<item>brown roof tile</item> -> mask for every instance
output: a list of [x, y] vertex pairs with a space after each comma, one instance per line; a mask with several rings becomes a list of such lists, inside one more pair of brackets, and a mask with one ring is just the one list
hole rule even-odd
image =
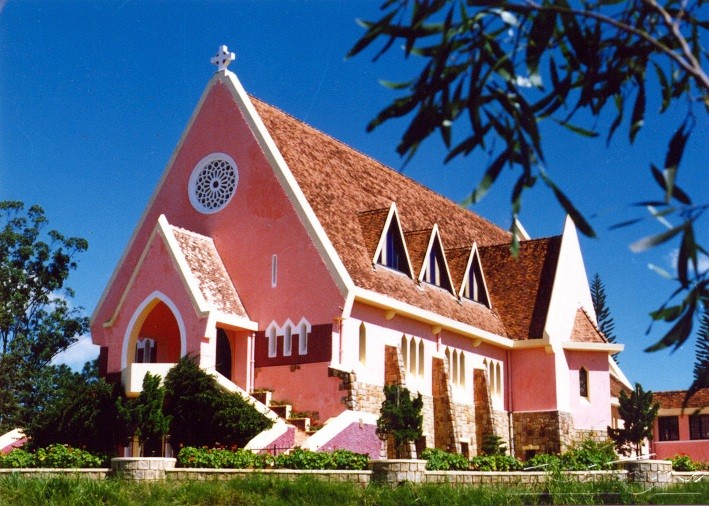
[[619, 397], [621, 391], [625, 391], [627, 395], [632, 391], [621, 381], [612, 374], [610, 374], [610, 392], [612, 397]]
[[200, 290], [205, 300], [212, 306], [225, 313], [248, 318], [246, 311], [211, 238], [178, 227], [172, 226], [172, 230], [190, 269], [198, 282]]
[[464, 247], [462, 248], [446, 249], [445, 253], [452, 279], [453, 286], [456, 293], [459, 292], [466, 274], [466, 268], [472, 249]]
[[509, 251], [509, 243], [496, 246], [481, 247], [479, 251], [492, 306], [502, 319], [511, 338], [521, 340], [542, 338], [551, 293], [561, 240], [561, 235], [549, 238], [521, 241], [518, 258], [514, 258]]
[[410, 257], [414, 274], [414, 278], [417, 279], [422, 271], [424, 264], [427, 248], [431, 237], [432, 229], [425, 230], [420, 230], [405, 232], [404, 234], [406, 246]]
[[[686, 390], [679, 390], [677, 391], [669, 391], [653, 392], [653, 401], [659, 403], [661, 408], [668, 409], [677, 409], [681, 408], [687, 392]], [[704, 388], [697, 391], [690, 399], [686, 407], [689, 408], [701, 408], [709, 406], [709, 388]]]
[[571, 341], [577, 342], [596, 343], [607, 343], [607, 340], [590, 319], [587, 313], [580, 307], [576, 312], [574, 324], [571, 335]]
[[357, 286], [384, 294], [412, 305], [503, 336], [507, 335], [501, 320], [495, 312], [478, 304], [468, 303], [460, 304], [449, 292], [432, 287], [418, 288], [411, 279], [385, 268], [372, 268], [371, 238], [372, 230], [368, 225], [362, 226], [360, 213], [387, 208], [395, 201], [404, 230], [430, 229], [438, 223], [443, 243], [453, 247], [470, 245], [475, 241], [480, 245], [502, 244], [510, 240], [510, 234], [479, 216], [412, 180], [275, 108], [256, 99], [251, 99], [257, 111], [353, 280]]
[[375, 260], [374, 257], [389, 212], [388, 208], [374, 210], [357, 213], [361, 232], [370, 259], [373, 264]]

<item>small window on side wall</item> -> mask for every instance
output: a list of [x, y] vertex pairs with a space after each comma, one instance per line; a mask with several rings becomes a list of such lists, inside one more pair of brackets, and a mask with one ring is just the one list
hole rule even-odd
[[658, 419], [658, 435], [659, 441], [675, 441], [679, 440], [679, 425], [677, 416], [660, 416]]
[[589, 399], [589, 387], [588, 383], [589, 381], [588, 372], [586, 368], [582, 367], [579, 371], [579, 395], [584, 398]]

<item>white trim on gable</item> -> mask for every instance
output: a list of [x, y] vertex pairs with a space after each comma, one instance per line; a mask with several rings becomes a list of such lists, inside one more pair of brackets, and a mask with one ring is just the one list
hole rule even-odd
[[216, 74], [208, 86], [209, 89], [216, 81], [227, 85], [237, 105], [242, 112], [251, 129], [253, 134], [263, 151], [284, 191], [289, 198], [300, 219], [321, 255], [342, 295], [346, 297], [349, 292], [355, 287], [354, 283], [321, 224], [272, 138], [239, 80], [233, 72], [227, 70]]
[[[450, 271], [446, 257], [445, 252], [439, 230], [437, 224], [434, 224], [429, 240], [426, 251], [424, 256], [423, 265], [419, 274], [418, 279], [419, 283], [424, 281], [431, 266], [430, 256], [435, 243], [437, 243], [441, 253], [443, 266], [444, 268], [441, 274], [446, 276], [450, 287], [450, 291], [453, 295], [455, 292]], [[447, 288], [441, 285], [434, 283], [431, 284], [447, 290]]]
[[[378, 263], [377, 261], [386, 245], [387, 240], [387, 236], [393, 221], [395, 222], [396, 230], [401, 241], [404, 255], [406, 259], [408, 270], [408, 276], [413, 278], [414, 272], [411, 260], [406, 243], [397, 208], [396, 203], [392, 202], [379, 239], [372, 262], [373, 265], [382, 265], [388, 267], [384, 264]], [[406, 274], [405, 272], [399, 270], [397, 271]]]
[[479, 301], [475, 301], [475, 299], [464, 297], [463, 293], [464, 293], [466, 287], [470, 282], [470, 274], [473, 263], [475, 261], [478, 267], [481, 277], [482, 288], [484, 291], [487, 304], [482, 304], [492, 309], [492, 303], [488, 289], [487, 284], [478, 249], [477, 243], [473, 242], [464, 273], [464, 275], [458, 295], [459, 298], [463, 298], [480, 303]]
[[177, 322], [180, 335], [180, 356], [183, 357], [186, 353], [186, 330], [184, 322], [180, 313], [177, 307], [171, 299], [161, 292], [156, 290], [143, 300], [135, 310], [126, 328], [122, 345], [121, 356], [121, 370], [125, 369], [128, 363], [127, 356], [129, 351], [128, 347], [132, 333], [138, 319], [143, 313], [147, 306], [157, 300], [166, 304], [171, 311]]

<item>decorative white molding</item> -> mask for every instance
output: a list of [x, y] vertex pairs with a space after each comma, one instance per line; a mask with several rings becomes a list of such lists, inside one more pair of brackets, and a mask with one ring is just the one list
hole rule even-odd
[[210, 59], [211, 63], [217, 66], [218, 71], [226, 71], [230, 63], [235, 60], [235, 55], [233, 52], [229, 52], [226, 45], [221, 45], [218, 50], [217, 54]]

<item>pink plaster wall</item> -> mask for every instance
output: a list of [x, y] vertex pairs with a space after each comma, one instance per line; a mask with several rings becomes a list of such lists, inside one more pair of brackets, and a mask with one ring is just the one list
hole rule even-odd
[[[209, 90], [191, 128], [176, 152], [173, 163], [146, 213], [105, 298], [96, 312], [92, 327], [93, 342], [97, 344], [119, 349], [127, 321], [124, 313], [132, 313], [146, 286], [173, 286], [177, 280], [141, 273], [122, 311], [112, 328], [104, 329], [102, 324], [110, 319], [160, 214], [165, 214], [171, 224], [212, 237], [251, 319], [264, 329], [272, 320], [284, 321], [288, 318], [297, 322], [303, 316], [313, 322], [332, 321], [344, 301], [327, 268], [295, 210], [276, 178], [267, 159], [225, 84], [217, 82]], [[193, 169], [202, 158], [214, 152], [223, 152], [232, 157], [237, 165], [239, 180], [235, 196], [225, 209], [212, 215], [204, 215], [195, 210], [189, 202], [188, 182]], [[278, 254], [278, 283], [276, 288], [271, 288], [271, 259], [273, 254]], [[107, 363], [109, 372], [117, 370], [119, 364], [112, 349]], [[194, 314], [194, 308], [180, 305], [184, 318]], [[190, 339], [194, 339], [194, 329], [190, 327]]]
[[544, 348], [516, 349], [509, 354], [511, 362], [509, 376], [511, 383], [512, 401], [508, 408], [517, 411], [557, 410], [557, 394], [555, 386], [555, 362], [554, 355], [546, 352]]
[[320, 447], [319, 451], [331, 451], [343, 449], [366, 454], [373, 460], [379, 459], [381, 455], [381, 449], [382, 443], [376, 434], [376, 425], [364, 424], [355, 423], [349, 425], [329, 441]]
[[[610, 381], [608, 359], [608, 355], [603, 352], [565, 351], [566, 358], [569, 368], [569, 390], [571, 411], [576, 429], [594, 429], [599, 430], [606, 429], [611, 423], [610, 400]], [[582, 366], [588, 370], [589, 400], [582, 398], [579, 394], [579, 370]]]
[[294, 366], [280, 366], [257, 368], [255, 372], [255, 388], [268, 388], [273, 390], [273, 399], [279, 401], [288, 400], [296, 411], [319, 411], [318, 423], [322, 424], [328, 419], [341, 413], [345, 408], [341, 398], [347, 394], [339, 389], [340, 379], [333, 377], [328, 377], [328, 363], [313, 363]]
[[[709, 462], [709, 440], [691, 440], [689, 426], [689, 414], [678, 415], [679, 437], [679, 441], [653, 441], [650, 450], [656, 454], [655, 458], [660, 459], [666, 459], [683, 454], [687, 455], [694, 460], [700, 462]], [[658, 422], [657, 418], [654, 423], [653, 432], [654, 435], [659, 434]]]

